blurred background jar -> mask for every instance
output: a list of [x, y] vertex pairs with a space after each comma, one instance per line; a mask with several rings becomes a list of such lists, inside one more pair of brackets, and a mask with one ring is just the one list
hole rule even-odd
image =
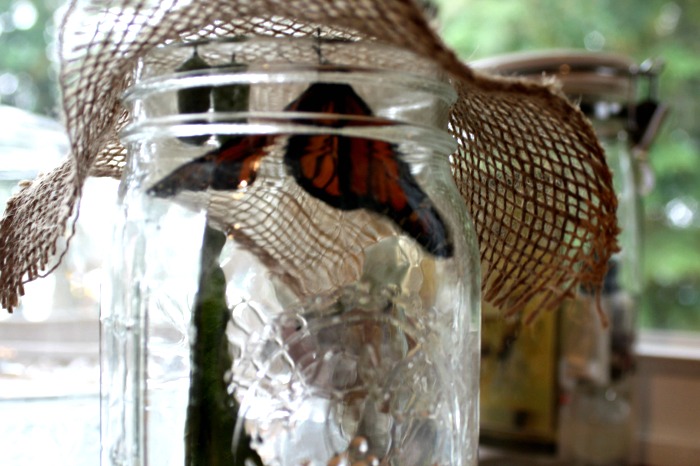
[[[483, 311], [481, 402], [482, 444], [517, 451], [542, 453], [539, 459], [519, 460], [524, 462], [559, 461], [563, 464], [599, 466], [624, 465], [629, 463], [633, 420], [632, 397], [634, 370], [633, 350], [638, 302], [641, 292], [641, 196], [652, 188], [654, 178], [645, 155], [667, 111], [656, 99], [656, 80], [661, 66], [651, 61], [638, 65], [626, 56], [566, 50], [512, 54], [479, 60], [470, 64], [483, 71], [535, 79], [551, 76], [556, 77], [564, 92], [589, 118], [605, 150], [619, 201], [618, 212], [621, 251], [611, 259], [601, 298], [601, 307], [609, 325], [605, 327], [597, 314], [595, 298], [584, 286], [576, 300], [569, 301], [560, 311], [541, 315], [533, 325], [524, 324], [518, 317], [505, 317], [486, 305]], [[488, 464], [509, 464], [513, 459], [493, 457]]]

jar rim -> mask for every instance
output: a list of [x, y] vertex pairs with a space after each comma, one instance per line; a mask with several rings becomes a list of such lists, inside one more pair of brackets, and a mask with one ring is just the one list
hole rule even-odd
[[178, 72], [144, 79], [128, 89], [122, 97], [123, 102], [130, 103], [156, 92], [175, 91], [186, 88], [205, 86], [222, 86], [234, 84], [282, 84], [305, 83], [336, 83], [371, 84], [377, 87], [385, 86], [389, 87], [400, 86], [422, 91], [430, 94], [451, 106], [457, 100], [457, 93], [449, 83], [429, 78], [399, 72], [358, 67], [340, 67], [332, 65], [301, 66], [296, 65], [269, 65], [243, 70], [233, 67]]
[[503, 75], [539, 78], [544, 75], [556, 77], [562, 83], [562, 89], [565, 93], [592, 101], [601, 100], [612, 100], [627, 104], [634, 102], [634, 91], [637, 79], [643, 75], [640, 68], [632, 58], [624, 55], [605, 52], [592, 52], [573, 49], [557, 49], [549, 51], [517, 52], [472, 61], [469, 65], [482, 71]]
[[[240, 37], [205, 39], [183, 42], [173, 42], [155, 47], [141, 62], [139, 73], [146, 74], [144, 70], [165, 60], [172, 53], [206, 52], [205, 46], [225, 46], [228, 65], [214, 64], [210, 68], [186, 71], [175, 71], [175, 66], [152, 75], [143, 76], [125, 92], [122, 98], [124, 102], [130, 102], [156, 90], [175, 90], [200, 84], [205, 80], [207, 85], [221, 85], [243, 83], [254, 84], [308, 82], [333, 82], [364, 83], [370, 81], [375, 85], [405, 86], [409, 88], [428, 92], [451, 106], [457, 99], [457, 94], [448, 77], [432, 63], [408, 50], [384, 43], [330, 38], [290, 37]], [[372, 64], [370, 60], [361, 64], [355, 63], [334, 62], [326, 59], [325, 54], [332, 58], [338, 50], [345, 56], [369, 54], [374, 57], [391, 57], [391, 63]], [[246, 61], [231, 63], [229, 58], [245, 56], [246, 50], [251, 48], [280, 51], [276, 56], [263, 56], [254, 62]], [[301, 50], [314, 57], [314, 62], [296, 61], [285, 53], [291, 50], [293, 55]], [[403, 67], [393, 66], [397, 63], [403, 63]]]

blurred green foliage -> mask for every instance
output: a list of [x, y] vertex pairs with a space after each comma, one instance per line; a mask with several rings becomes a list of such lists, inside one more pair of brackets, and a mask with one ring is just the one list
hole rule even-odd
[[15, 106], [30, 111], [46, 115], [57, 115], [56, 57], [54, 13], [63, 2], [59, 0], [0, 0], [0, 75], [0, 104]]
[[[671, 106], [672, 111], [651, 153], [651, 161], [656, 177], [656, 188], [645, 200], [646, 215], [643, 227], [646, 237], [644, 274], [646, 290], [641, 321], [646, 327], [700, 330], [700, 100], [700, 3], [696, 0], [591, 0], [583, 2], [564, 2], [559, 0], [434, 0], [440, 6], [439, 19], [445, 39], [466, 61], [514, 51], [560, 48], [576, 48], [625, 54], [640, 62], [650, 57], [665, 59], [666, 67], [661, 77], [659, 93], [662, 100]], [[57, 115], [57, 101], [54, 11], [62, 4], [61, 0], [0, 0], [0, 103], [47, 115]]]
[[700, 331], [700, 98], [700, 3], [696, 0], [592, 0], [584, 2], [564, 2], [557, 0], [435, 0], [440, 7], [439, 18], [443, 37], [466, 61], [517, 51], [564, 48], [617, 53], [629, 56], [640, 63], [648, 58], [661, 58], [667, 63], [660, 79], [659, 98], [671, 107], [671, 112], [650, 153], [651, 164], [656, 177], [656, 187], [644, 200], [645, 216], [643, 227], [646, 242], [643, 249], [645, 291], [640, 319], [644, 327]]

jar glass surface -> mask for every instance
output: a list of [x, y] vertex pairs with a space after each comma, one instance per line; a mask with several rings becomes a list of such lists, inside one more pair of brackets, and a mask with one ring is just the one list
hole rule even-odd
[[125, 98], [133, 118], [122, 136], [129, 153], [120, 188], [120, 216], [114, 237], [115, 251], [103, 305], [103, 465], [249, 464], [290, 465], [370, 464], [450, 466], [476, 464], [478, 431], [479, 303], [479, 257], [472, 225], [452, 178], [448, 157], [456, 147], [447, 132], [449, 109], [455, 95], [445, 79], [428, 64], [383, 46], [336, 41], [262, 39], [173, 45], [156, 49], [140, 65], [136, 82]]

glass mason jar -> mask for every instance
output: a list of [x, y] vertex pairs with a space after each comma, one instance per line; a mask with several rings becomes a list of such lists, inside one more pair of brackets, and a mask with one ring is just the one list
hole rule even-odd
[[449, 109], [456, 96], [448, 81], [427, 62], [396, 49], [337, 40], [259, 38], [171, 45], [157, 48], [141, 61], [133, 87], [125, 95], [132, 119], [122, 135], [129, 154], [120, 187], [120, 211], [114, 238], [114, 254], [103, 307], [102, 465], [349, 465], [452, 466], [477, 464], [480, 264], [474, 231], [451, 175], [449, 156], [457, 146], [447, 132]]

